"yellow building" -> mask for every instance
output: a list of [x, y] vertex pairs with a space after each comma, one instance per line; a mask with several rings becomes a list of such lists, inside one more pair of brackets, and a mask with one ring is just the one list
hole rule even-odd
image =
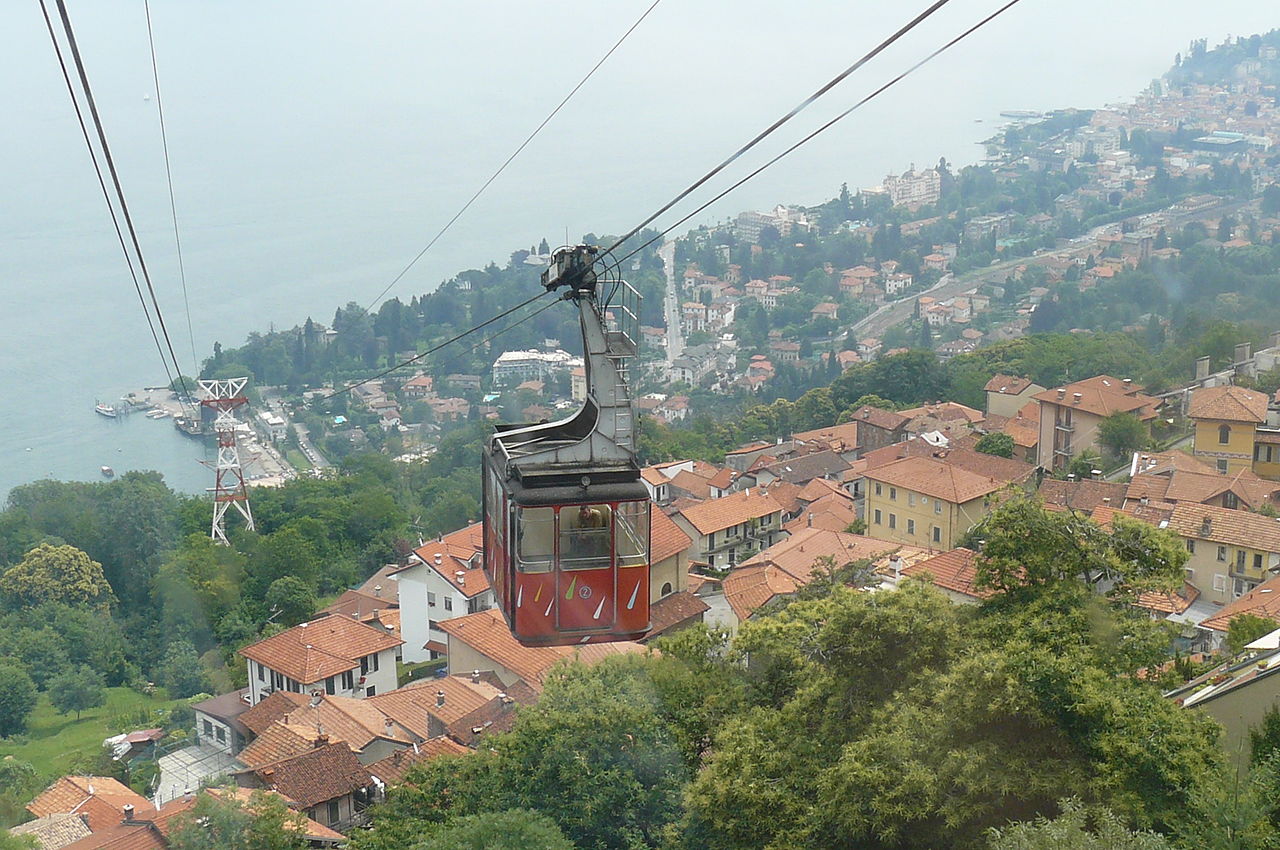
[[1215, 466], [1220, 473], [1228, 474], [1249, 468], [1262, 477], [1280, 480], [1280, 431], [1264, 428], [1267, 419], [1268, 401], [1266, 394], [1236, 386], [1222, 386], [1196, 389], [1192, 394], [1188, 414], [1194, 422], [1193, 452], [1196, 457]]
[[979, 463], [962, 466], [937, 457], [927, 456], [905, 457], [866, 472], [866, 510], [867, 534], [875, 538], [928, 548], [948, 550], [955, 548], [963, 535], [989, 513], [996, 501], [991, 497], [1003, 488], [1024, 483], [1032, 476], [1033, 469], [1019, 461], [978, 454]]
[[1274, 575], [1271, 571], [1280, 565], [1280, 521], [1250, 512], [1181, 501], [1173, 507], [1168, 528], [1183, 538], [1190, 556], [1185, 566], [1187, 582], [1196, 587], [1207, 601], [1221, 605], [1240, 598]]

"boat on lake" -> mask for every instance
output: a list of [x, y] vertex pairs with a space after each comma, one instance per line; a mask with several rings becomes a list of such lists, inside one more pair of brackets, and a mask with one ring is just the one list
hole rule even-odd
[[115, 407], [99, 402], [97, 402], [95, 406], [95, 412], [107, 418], [117, 418], [118, 412]]
[[103, 476], [107, 478], [113, 478], [115, 475], [114, 469], [111, 467], [106, 465], [102, 465], [100, 469]]

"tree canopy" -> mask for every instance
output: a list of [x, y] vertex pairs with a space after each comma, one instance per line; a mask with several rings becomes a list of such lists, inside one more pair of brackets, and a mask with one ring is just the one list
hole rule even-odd
[[34, 606], [46, 602], [53, 602], [75, 606], [101, 607], [113, 601], [112, 589], [105, 578], [101, 564], [91, 559], [85, 552], [70, 545], [55, 545], [44, 543], [30, 550], [19, 563], [0, 575], [0, 593], [11, 605]]

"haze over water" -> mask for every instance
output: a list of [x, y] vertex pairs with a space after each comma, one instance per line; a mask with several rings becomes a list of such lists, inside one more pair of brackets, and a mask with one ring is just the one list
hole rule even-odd
[[[152, 9], [197, 356], [207, 357], [215, 340], [236, 347], [250, 331], [293, 326], [310, 316], [327, 324], [341, 303], [372, 300], [649, 4], [649, 0], [556, 3], [276, 2], [157, 0]], [[429, 291], [458, 270], [501, 262], [518, 247], [626, 230], [908, 19], [904, 4], [665, 0], [492, 187], [390, 294], [406, 298]], [[178, 435], [168, 420], [110, 422], [92, 413], [94, 401], [165, 381], [90, 164], [36, 3], [0, 3], [0, 55], [7, 85], [0, 88], [0, 186], [0, 422], [0, 493], [37, 478], [94, 479], [100, 467], [161, 470], [175, 488], [197, 493], [211, 482], [196, 444]], [[873, 186], [888, 172], [947, 159], [961, 166], [982, 156], [976, 142], [995, 132], [1000, 110], [1099, 106], [1136, 95], [1192, 38], [1250, 34], [1280, 25], [1280, 13], [1255, 0], [1024, 3], [701, 216], [699, 223], [781, 203], [819, 203], [848, 185]], [[70, 13], [183, 371], [194, 372], [175, 254], [142, 3], [69, 0]], [[740, 176], [996, 7], [992, 2], [955, 1], [795, 121], [732, 171]]]

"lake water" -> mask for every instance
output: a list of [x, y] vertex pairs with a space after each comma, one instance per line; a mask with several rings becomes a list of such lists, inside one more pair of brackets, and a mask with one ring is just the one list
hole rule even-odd
[[[190, 340], [176, 263], [142, 3], [69, 0], [70, 14], [184, 371], [217, 340], [234, 347], [251, 331], [331, 319], [337, 305], [372, 300], [641, 12], [651, 0], [561, 3], [277, 0], [273, 2], [157, 0], [152, 6], [194, 334]], [[665, 0], [485, 195], [391, 293], [405, 298], [429, 290], [456, 271], [504, 259], [517, 247], [626, 230], [908, 18], [903, 4]], [[92, 413], [94, 401], [165, 380], [107, 215], [36, 3], [0, 3], [0, 55], [7, 84], [0, 88], [0, 186], [0, 493], [36, 478], [94, 479], [100, 466], [159, 469], [179, 489], [196, 493], [212, 483], [197, 447], [162, 420], [108, 421]], [[782, 203], [818, 203], [848, 185], [873, 186], [888, 172], [947, 159], [961, 165], [981, 156], [976, 142], [994, 132], [1000, 110], [1096, 106], [1130, 97], [1166, 68], [1191, 38], [1254, 33], [1280, 24], [1280, 14], [1255, 1], [1026, 2], [706, 213], [704, 222]], [[774, 137], [733, 173], [742, 174], [996, 6], [957, 0]]]

